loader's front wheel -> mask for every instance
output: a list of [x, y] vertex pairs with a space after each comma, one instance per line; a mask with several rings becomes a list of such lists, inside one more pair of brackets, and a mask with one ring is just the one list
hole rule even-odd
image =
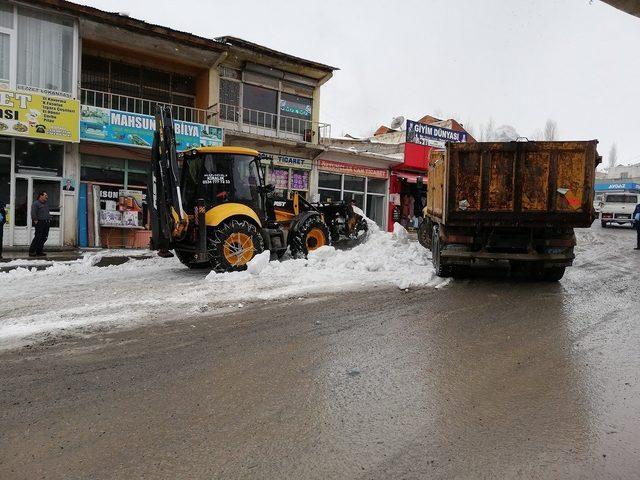
[[264, 249], [264, 241], [255, 225], [245, 220], [232, 220], [222, 224], [218, 227], [214, 229], [209, 229], [208, 242], [208, 252], [211, 263], [214, 270], [219, 272], [228, 271], [237, 271], [246, 269], [247, 263], [257, 254], [261, 253]]
[[291, 255], [295, 257], [301, 254], [306, 256], [308, 253], [326, 245], [330, 245], [330, 233], [328, 227], [321, 218], [315, 216], [306, 220], [297, 230], [293, 235], [290, 242]]

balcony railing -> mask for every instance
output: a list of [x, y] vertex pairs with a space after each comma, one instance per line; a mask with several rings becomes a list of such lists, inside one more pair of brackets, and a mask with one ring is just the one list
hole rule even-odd
[[219, 115], [220, 125], [229, 130], [235, 130], [246, 133], [283, 138], [314, 143], [322, 143], [324, 139], [330, 138], [331, 134], [329, 124], [311, 121], [293, 117], [245, 108], [227, 104], [219, 104]]
[[156, 105], [166, 105], [172, 108], [174, 119], [184, 121], [202, 124], [212, 124], [216, 114], [211, 110], [207, 110], [152, 100], [116, 94], [83, 88], [81, 88], [81, 104], [95, 107], [106, 108], [139, 114], [150, 115], [155, 115]]

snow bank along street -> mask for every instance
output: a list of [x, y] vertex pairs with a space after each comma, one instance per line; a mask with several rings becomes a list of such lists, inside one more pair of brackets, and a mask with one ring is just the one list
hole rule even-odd
[[0, 314], [0, 348], [23, 343], [50, 333], [77, 332], [99, 326], [122, 327], [135, 325], [141, 322], [165, 321], [186, 314], [194, 315], [232, 308], [241, 308], [246, 301], [265, 300], [392, 285], [402, 289], [428, 285], [439, 286], [447, 281], [434, 276], [427, 250], [415, 242], [410, 242], [404, 229], [399, 226], [393, 234], [381, 231], [372, 223], [366, 241], [348, 250], [337, 250], [332, 247], [324, 247], [310, 254], [308, 259], [290, 259], [268, 262], [266, 253], [255, 258], [247, 271], [221, 274], [189, 270], [175, 259], [154, 258], [142, 260], [131, 260], [123, 265], [103, 267], [94, 266], [101, 256], [91, 254], [76, 262], [58, 263], [42, 271], [22, 267], [0, 275], [0, 288], [3, 298]]

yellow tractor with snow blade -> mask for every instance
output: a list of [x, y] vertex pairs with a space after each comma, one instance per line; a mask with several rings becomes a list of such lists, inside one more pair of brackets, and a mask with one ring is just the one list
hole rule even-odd
[[191, 268], [211, 268], [217, 271], [242, 270], [255, 255], [267, 249], [279, 257], [289, 248], [293, 256], [302, 255], [326, 245], [330, 245], [332, 235], [325, 220], [323, 212], [297, 194], [290, 200], [273, 199], [274, 186], [266, 184], [264, 167], [259, 152], [247, 148], [223, 146], [194, 148], [178, 154], [175, 147], [175, 136], [170, 109], [158, 106], [156, 113], [156, 129], [152, 151], [152, 169], [149, 188], [152, 199], [150, 203], [152, 231], [152, 248], [162, 251], [173, 249], [181, 262]]

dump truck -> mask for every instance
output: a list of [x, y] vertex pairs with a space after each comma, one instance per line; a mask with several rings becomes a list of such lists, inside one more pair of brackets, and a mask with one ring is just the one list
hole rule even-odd
[[438, 276], [455, 276], [467, 274], [469, 268], [474, 266], [505, 267], [548, 281], [556, 281], [562, 278], [566, 267], [573, 265], [575, 240], [574, 228], [590, 227], [596, 217], [593, 206], [595, 170], [601, 159], [596, 150], [597, 140], [589, 141], [543, 142], [529, 141], [461, 143], [448, 143], [444, 152], [431, 157], [428, 174], [428, 191], [424, 217], [418, 236], [420, 243], [431, 250], [433, 264]]

